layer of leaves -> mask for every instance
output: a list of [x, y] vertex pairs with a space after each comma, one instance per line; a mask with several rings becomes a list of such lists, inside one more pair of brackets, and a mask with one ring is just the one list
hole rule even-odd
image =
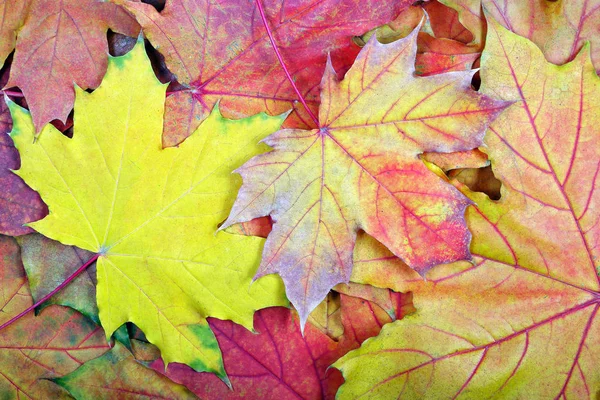
[[592, 61], [598, 70], [600, 66], [600, 43], [596, 43], [598, 39], [598, 26], [600, 22], [600, 0], [570, 1], [537, 0], [533, 1], [492, 0], [439, 0], [443, 3], [455, 9], [459, 12], [461, 23], [473, 33], [476, 43], [482, 44], [486, 33], [485, 20], [483, 14], [483, 8], [493, 18], [511, 31], [529, 39], [539, 46], [548, 60], [556, 64], [563, 64], [573, 59], [587, 40], [591, 43], [591, 49]]
[[285, 282], [287, 295], [298, 311], [303, 325], [310, 313], [336, 284], [348, 282], [352, 271], [352, 254], [358, 229], [362, 229], [380, 241], [417, 271], [423, 273], [434, 265], [469, 258], [470, 234], [464, 222], [464, 210], [471, 203], [463, 195], [427, 169], [418, 157], [423, 152], [446, 152], [470, 150], [480, 145], [487, 125], [505, 106], [473, 91], [470, 86], [472, 70], [417, 78], [414, 73], [418, 27], [408, 37], [389, 44], [381, 44], [373, 37], [363, 49], [342, 82], [329, 63], [322, 81], [322, 104], [319, 111], [320, 128], [309, 131], [294, 129], [281, 130], [264, 141], [275, 150], [256, 157], [237, 170], [245, 180], [229, 217], [221, 228], [268, 214], [273, 218], [273, 231], [268, 236], [257, 277], [278, 272]]
[[175, 383], [156, 372], [138, 363], [133, 356], [123, 345], [116, 343], [112, 349], [100, 357], [86, 363], [73, 372], [61, 378], [53, 379], [54, 382], [64, 388], [77, 399], [143, 399], [147, 398], [154, 399], [197, 399], [186, 387]]
[[90, 94], [77, 89], [74, 137], [70, 140], [51, 126], [45, 128], [35, 142], [35, 132], [29, 113], [12, 102], [10, 105], [14, 123], [11, 135], [21, 155], [22, 167], [16, 173], [39, 192], [51, 211], [47, 217], [29, 225], [49, 238], [99, 254], [97, 298], [101, 322], [108, 336], [129, 320], [143, 330], [150, 342], [158, 346], [166, 363], [173, 361], [189, 364], [196, 370], [215, 372], [224, 377], [221, 355], [213, 334], [204, 318], [208, 316], [230, 319], [251, 329], [253, 311], [267, 306], [287, 304], [280, 281], [274, 275], [250, 285], [263, 244], [263, 239], [222, 233], [215, 235], [219, 223], [225, 219], [241, 180], [230, 171], [262, 150], [259, 140], [279, 127], [284, 117], [269, 117], [263, 114], [239, 121], [225, 120], [216, 109], [197, 132], [177, 148], [162, 149], [161, 136], [165, 87], [155, 78], [141, 41], [124, 57], [110, 58], [107, 75], [98, 89]]
[[461, 187], [479, 206], [468, 211], [469, 226], [474, 234], [472, 248], [475, 264], [459, 263], [433, 269], [424, 283], [405, 271], [399, 276], [369, 272], [363, 274], [364, 281], [380, 285], [392, 282], [397, 290], [413, 290], [418, 313], [383, 328], [381, 335], [334, 364], [343, 371], [347, 383], [339, 391], [340, 398], [377, 398], [386, 397], [421, 398], [596, 398], [600, 388], [600, 374], [597, 367], [600, 357], [600, 285], [597, 261], [600, 255], [600, 110], [597, 100], [600, 95], [600, 80], [595, 72], [586, 46], [573, 62], [563, 66], [550, 65], [535, 44], [506, 30], [490, 19], [486, 47], [482, 59], [482, 91], [515, 103], [490, 126], [486, 141], [491, 160], [503, 184], [502, 200], [495, 202]]
[[[176, 92], [168, 97], [166, 106], [164, 143], [168, 146], [181, 142], [207, 117], [216, 102], [220, 100], [221, 108], [226, 116], [242, 117], [265, 111], [274, 114], [295, 110], [285, 123], [290, 127], [314, 127], [314, 123], [300, 103], [276, 57], [268, 37], [255, 1], [206, 0], [168, 0], [164, 9], [159, 14], [152, 6], [134, 1], [112, 0], [124, 5], [137, 19], [152, 44], [164, 55], [167, 66], [188, 89]], [[345, 0], [303, 1], [263, 0], [267, 20], [273, 31], [280, 53], [296, 84], [315, 114], [319, 103], [319, 82], [324, 70], [328, 52], [338, 70], [345, 71], [350, 67], [360, 49], [350, 41], [353, 35], [369, 30], [394, 18], [399, 11], [411, 4], [413, 0]]]
[[[341, 295], [342, 315], [344, 335], [336, 342], [308, 323], [302, 335], [298, 319], [294, 312], [280, 307], [261, 310], [255, 314], [255, 326], [259, 334], [253, 334], [245, 329], [230, 322], [210, 319], [209, 323], [215, 332], [223, 352], [226, 369], [232, 383], [233, 391], [228, 388], [213, 375], [196, 373], [188, 367], [174, 364], [168, 368], [167, 375], [175, 381], [183, 383], [201, 398], [236, 399], [244, 398], [271, 399], [303, 398], [308, 399], [334, 399], [338, 387], [344, 381], [340, 373], [334, 369], [328, 369], [333, 362], [350, 350], [358, 347], [365, 339], [377, 335], [383, 325], [391, 321], [390, 316], [375, 304], [351, 296]], [[152, 366], [159, 371], [165, 371], [162, 362], [156, 362]], [[397, 307], [398, 316], [403, 312]]]
[[139, 34], [139, 25], [119, 7], [104, 1], [88, 0], [1, 0], [0, 7], [3, 16], [0, 27], [0, 64], [4, 63], [11, 50], [15, 50], [10, 76], [7, 87], [18, 86], [26, 96], [36, 129], [39, 133], [45, 124], [55, 119], [65, 122], [69, 113], [72, 109], [75, 95], [73, 83], [83, 88], [97, 88], [106, 70], [108, 49], [106, 35], [108, 29], [133, 36]]
[[[373, 303], [388, 313], [392, 320], [396, 320], [414, 311], [412, 304], [412, 293], [401, 293], [385, 288], [351, 282], [347, 284], [338, 284], [333, 289], [319, 305], [309, 315], [308, 321], [312, 326], [333, 339], [338, 340], [344, 332], [340, 299], [340, 294], [363, 299]], [[353, 255], [353, 261], [355, 265], [351, 279], [356, 275], [360, 281], [361, 270], [370, 268], [366, 265], [372, 260], [372, 249], [379, 251], [381, 244], [377, 243], [373, 238], [363, 232], [359, 232], [357, 236], [357, 243]], [[248, 222], [234, 225], [226, 230], [240, 234], [258, 236], [266, 238], [271, 231], [272, 225], [269, 217], [261, 217]], [[484, 154], [486, 161], [488, 156]], [[345, 309], [345, 313], [350, 312]]]
[[[30, 313], [0, 332], [0, 392], [4, 398], [47, 398], [58, 399], [69, 398], [67, 393], [48, 380], [71, 372], [87, 361], [97, 357], [109, 349], [101, 329], [79, 313], [60, 306], [52, 306], [47, 308], [37, 317]], [[31, 305], [32, 301], [21, 261], [19, 247], [13, 238], [0, 236], [0, 275], [2, 284], [0, 288], [0, 324], [4, 323]]]
[[424, 76], [453, 71], [462, 71], [471, 69], [474, 63], [479, 57], [481, 48], [461, 42], [472, 35], [458, 22], [458, 15], [456, 11], [440, 4], [436, 1], [426, 3], [423, 7], [413, 6], [408, 8], [399, 14], [397, 18], [385, 25], [354, 39], [357, 44], [364, 46], [373, 34], [377, 35], [378, 40], [382, 43], [390, 43], [406, 36], [425, 19], [425, 24], [417, 37], [417, 54], [415, 62], [415, 69], [417, 74]]

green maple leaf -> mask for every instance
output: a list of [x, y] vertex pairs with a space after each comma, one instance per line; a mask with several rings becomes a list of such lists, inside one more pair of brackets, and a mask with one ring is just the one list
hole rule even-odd
[[205, 318], [209, 316], [231, 320], [252, 330], [252, 317], [255, 310], [271, 306], [287, 304], [280, 279], [271, 275], [250, 285], [259, 262], [264, 239], [215, 232], [226, 217], [242, 180], [230, 172], [252, 156], [266, 150], [258, 141], [278, 129], [285, 116], [271, 117], [261, 114], [242, 120], [226, 120], [216, 109], [194, 134], [177, 148], [161, 148], [165, 87], [155, 78], [141, 40], [128, 55], [110, 59], [107, 73], [100, 87], [90, 94], [76, 88], [74, 137], [69, 140], [49, 124], [34, 142], [35, 129], [29, 113], [13, 103], [9, 104], [14, 122], [11, 136], [21, 155], [22, 168], [15, 172], [40, 194], [49, 207], [50, 215], [29, 225], [47, 237], [99, 254], [97, 265], [97, 297], [100, 319], [108, 337], [125, 322], [131, 321], [142, 329], [150, 342], [158, 346], [166, 363], [175, 362], [185, 363], [199, 371], [212, 371], [225, 378], [220, 349]]

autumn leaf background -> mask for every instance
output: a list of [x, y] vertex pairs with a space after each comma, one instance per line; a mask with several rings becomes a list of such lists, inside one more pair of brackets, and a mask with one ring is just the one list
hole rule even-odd
[[0, 107], [0, 398], [63, 399], [197, 399], [469, 398], [596, 399], [600, 394], [600, 160], [599, 1], [435, 0], [292, 1], [272, 0], [0, 0], [0, 81], [4, 98]]

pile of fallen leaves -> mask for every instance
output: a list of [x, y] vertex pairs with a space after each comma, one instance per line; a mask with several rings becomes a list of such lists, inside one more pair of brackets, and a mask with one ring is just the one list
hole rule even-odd
[[597, 399], [600, 392], [600, 82], [594, 66], [600, 67], [600, 0], [364, 0], [110, 0], [0, 0], [0, 82], [5, 99], [0, 105], [0, 321], [0, 399], [252, 398], [257, 399], [408, 398]]

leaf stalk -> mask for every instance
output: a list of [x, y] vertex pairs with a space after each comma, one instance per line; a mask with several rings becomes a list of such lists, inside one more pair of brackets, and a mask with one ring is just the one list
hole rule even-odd
[[41, 298], [36, 303], [29, 307], [25, 310], [0, 326], [0, 331], [18, 320], [25, 315], [30, 312], [53, 296], [55, 294], [66, 286], [78, 276], [93, 263], [99, 258], [100, 254], [96, 254], [92, 257], [85, 263], [74, 272], [64, 281], [53, 290], [46, 295]]
[[320, 125], [318, 119], [314, 114], [307, 104], [303, 96], [300, 92], [289, 72], [289, 71], [284, 62], [280, 52], [276, 44], [271, 30], [268, 23], [263, 7], [261, 0], [256, 0], [256, 2], [261, 18], [266, 30], [272, 46], [279, 61], [287, 77], [300, 101], [303, 105], [309, 115], [318, 128], [320, 128]]

